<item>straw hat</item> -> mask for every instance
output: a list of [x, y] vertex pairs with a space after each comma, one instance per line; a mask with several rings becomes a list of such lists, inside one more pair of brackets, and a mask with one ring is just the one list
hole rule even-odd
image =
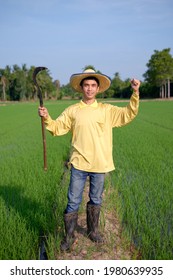
[[82, 89], [80, 84], [83, 79], [89, 77], [94, 77], [98, 79], [99, 83], [99, 89], [98, 93], [106, 91], [110, 86], [111, 82], [111, 79], [107, 76], [103, 74], [96, 73], [93, 69], [88, 69], [81, 73], [73, 74], [70, 79], [70, 84], [74, 90], [75, 89], [78, 92], [82, 92]]

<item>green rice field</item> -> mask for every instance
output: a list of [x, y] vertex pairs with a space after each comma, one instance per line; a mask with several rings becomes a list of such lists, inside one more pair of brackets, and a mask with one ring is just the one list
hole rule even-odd
[[[48, 169], [46, 173], [43, 168], [43, 153], [41, 129], [41, 122], [37, 113], [38, 103], [0, 103], [0, 110], [0, 208], [0, 260], [34, 260], [40, 258], [40, 247], [42, 236], [47, 238], [47, 250], [49, 259], [55, 259], [55, 248], [58, 248], [63, 234], [63, 212], [67, 201], [66, 196], [68, 179], [64, 179], [64, 163], [70, 154], [70, 134], [59, 137], [53, 137], [46, 131]], [[173, 259], [173, 253], [173, 101], [146, 101], [140, 103], [139, 114], [133, 122], [125, 127], [114, 129], [114, 161], [117, 169], [111, 173], [112, 187], [112, 194], [110, 204], [117, 212], [123, 228], [124, 235], [132, 241], [140, 252], [142, 259]], [[71, 105], [72, 101], [50, 101], [45, 103], [52, 117], [56, 118], [67, 106]], [[123, 107], [127, 102], [122, 103], [111, 103]]]

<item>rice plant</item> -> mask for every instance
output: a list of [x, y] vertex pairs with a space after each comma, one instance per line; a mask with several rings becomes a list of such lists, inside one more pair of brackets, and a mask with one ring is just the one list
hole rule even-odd
[[[59, 245], [63, 232], [63, 214], [66, 204], [66, 195], [69, 178], [64, 176], [64, 163], [68, 158], [70, 150], [70, 134], [59, 137], [53, 137], [46, 132], [48, 168], [47, 173], [43, 169], [43, 152], [40, 119], [37, 114], [38, 103], [15, 103], [0, 106], [0, 118], [1, 122], [0, 141], [0, 259], [24, 259], [40, 259], [40, 241], [43, 236], [49, 259], [56, 259], [55, 250]], [[116, 170], [111, 172], [112, 184], [112, 194], [109, 200], [110, 209], [116, 210], [123, 227], [123, 232], [136, 246], [140, 252], [142, 259], [172, 259], [173, 237], [172, 231], [173, 227], [173, 142], [173, 102], [169, 101], [165, 102], [153, 101], [149, 102], [141, 102], [138, 116], [130, 125], [114, 130], [114, 158]], [[68, 106], [73, 103], [70, 101], [46, 102], [51, 115], [55, 118]], [[126, 104], [119, 103], [121, 107]]]
[[115, 188], [118, 194], [118, 198], [115, 202], [126, 234], [131, 238], [139, 249], [143, 259], [172, 259], [173, 255], [173, 187], [173, 117], [172, 113], [173, 109], [173, 102], [141, 102], [139, 114], [134, 122], [127, 126], [114, 131], [114, 142], [115, 146], [114, 153], [114, 158], [117, 166], [116, 171], [112, 173]]

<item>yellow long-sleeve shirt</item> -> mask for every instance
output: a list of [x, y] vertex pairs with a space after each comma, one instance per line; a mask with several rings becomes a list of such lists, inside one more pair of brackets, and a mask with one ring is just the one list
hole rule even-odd
[[125, 107], [120, 107], [109, 104], [97, 103], [97, 101], [90, 105], [86, 104], [82, 101], [67, 108], [55, 121], [49, 116], [45, 121], [46, 129], [50, 131], [55, 136], [63, 135], [71, 131], [72, 135], [72, 152], [70, 162], [76, 169], [92, 172], [105, 173], [115, 169], [112, 156], [112, 127], [120, 127], [125, 125], [132, 121], [138, 112], [139, 100], [139, 95], [133, 92], [129, 104]]

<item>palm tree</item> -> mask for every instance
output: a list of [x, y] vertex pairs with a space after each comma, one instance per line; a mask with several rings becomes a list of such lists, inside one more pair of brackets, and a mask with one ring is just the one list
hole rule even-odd
[[6, 100], [6, 92], [7, 80], [5, 76], [1, 76], [2, 90], [3, 94], [3, 98], [1, 99]]
[[7, 67], [4, 69], [0, 69], [0, 82], [2, 85], [2, 96], [3, 94], [2, 98], [3, 100], [7, 100], [7, 90], [9, 85], [10, 77], [10, 72], [11, 70], [9, 66], [5, 66]]

